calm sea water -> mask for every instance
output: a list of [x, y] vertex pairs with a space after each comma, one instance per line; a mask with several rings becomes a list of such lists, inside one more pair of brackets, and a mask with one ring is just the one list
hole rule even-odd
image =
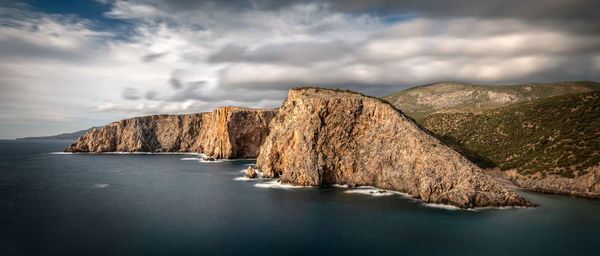
[[0, 255], [229, 255], [234, 254], [257, 255], [342, 255], [369, 254], [406, 255], [599, 255], [600, 201], [531, 193], [521, 194], [542, 206], [532, 209], [513, 209], [468, 211], [433, 208], [398, 195], [382, 197], [348, 193], [343, 188], [268, 188], [254, 186], [265, 181], [241, 181], [233, 179], [242, 176], [241, 170], [255, 161], [245, 160], [205, 163], [188, 159], [198, 157], [193, 155], [93, 154], [50, 154], [65, 149], [69, 141], [40, 142], [0, 141]]

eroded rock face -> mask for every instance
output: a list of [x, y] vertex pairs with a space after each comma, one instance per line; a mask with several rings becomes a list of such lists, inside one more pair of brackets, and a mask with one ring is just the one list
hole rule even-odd
[[368, 185], [383, 189], [405, 192], [428, 203], [450, 204], [463, 208], [494, 206], [530, 206], [534, 205], [513, 192], [508, 190], [484, 173], [475, 165], [422, 130], [417, 125], [391, 106], [377, 99], [351, 93], [314, 89], [292, 89], [277, 115], [271, 123], [270, 133], [262, 147], [257, 162], [257, 168], [263, 172], [263, 177], [280, 177], [281, 182], [302, 185], [346, 184], [352, 186]]
[[213, 112], [179, 115], [159, 115], [131, 118], [112, 123], [100, 130], [95, 129], [87, 133], [65, 150], [67, 152], [195, 152], [202, 153], [215, 158], [255, 158], [259, 154], [259, 149], [269, 132], [269, 123], [276, 114], [277, 110], [267, 110], [230, 107], [217, 108]]

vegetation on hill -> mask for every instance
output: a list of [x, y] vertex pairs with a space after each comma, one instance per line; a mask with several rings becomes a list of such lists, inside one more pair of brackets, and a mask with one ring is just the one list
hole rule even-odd
[[432, 113], [440, 111], [457, 110], [467, 110], [471, 111], [475, 109], [479, 110], [493, 108], [536, 99], [568, 94], [588, 92], [600, 90], [600, 83], [589, 81], [580, 81], [576, 82], [544, 83], [530, 83], [517, 85], [501, 86], [490, 86], [448, 82], [415, 87], [383, 97], [383, 98], [391, 103], [408, 115], [417, 120], [419, 120]]
[[540, 172], [542, 176], [549, 174], [557, 174], [567, 177], [573, 177], [585, 174], [585, 169], [600, 162], [600, 91], [551, 97], [515, 104], [478, 113], [459, 112], [453, 113], [437, 113], [426, 116], [420, 123], [431, 131], [441, 140], [461, 153], [481, 167], [499, 167], [504, 170], [516, 168], [519, 173], [526, 175]]

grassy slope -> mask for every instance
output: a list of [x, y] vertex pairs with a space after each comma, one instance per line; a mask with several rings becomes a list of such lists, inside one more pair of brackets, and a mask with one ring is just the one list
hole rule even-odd
[[[383, 98], [391, 103], [408, 115], [417, 120], [421, 119], [427, 115], [440, 110], [459, 109], [482, 109], [492, 107], [497, 107], [542, 98], [567, 94], [576, 93], [587, 92], [595, 90], [600, 90], [600, 83], [589, 81], [580, 81], [576, 82], [544, 83], [533, 83], [505, 86], [495, 86], [475, 85], [459, 83], [439, 83], [411, 88], [406, 90], [383, 97]], [[502, 100], [493, 100], [489, 94], [503, 95], [512, 97], [511, 102], [502, 102]]]
[[485, 111], [479, 114], [469, 113], [440, 113], [429, 115], [422, 120], [421, 124], [435, 134], [443, 141], [482, 167], [493, 167], [497, 166], [503, 169], [510, 169], [515, 168], [522, 174], [530, 174], [541, 172], [543, 177], [546, 173], [553, 173], [572, 178], [578, 174], [583, 174], [583, 170], [600, 162], [600, 92], [587, 93], [566, 95], [540, 99]]

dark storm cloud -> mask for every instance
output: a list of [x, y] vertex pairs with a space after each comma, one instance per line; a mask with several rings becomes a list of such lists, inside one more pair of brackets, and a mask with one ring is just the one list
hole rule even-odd
[[[211, 9], [216, 10], [224, 10], [243, 13], [250, 10], [273, 11], [279, 11], [299, 4], [316, 4], [334, 13], [356, 14], [369, 13], [387, 18], [383, 21], [392, 23], [413, 17], [421, 17], [433, 19], [454, 18], [463, 18], [467, 17], [485, 19], [515, 19], [574, 33], [588, 34], [600, 32], [600, 16], [596, 10], [600, 10], [600, 1], [592, 0], [490, 0], [483, 1], [479, 0], [414, 0], [392, 1], [380, 0], [376, 1], [368, 0], [326, 0], [288, 1], [266, 0], [243, 1], [239, 0], [228, 1], [160, 0], [134, 0], [133, 2], [150, 5], [169, 12], [185, 12], [192, 13], [196, 11]], [[331, 29], [327, 23], [313, 28], [312, 32], [317, 33]], [[221, 23], [229, 22], [214, 16], [214, 22]]]
[[387, 14], [415, 14], [430, 17], [468, 17], [542, 19], [575, 20], [599, 20], [598, 10], [600, 9], [600, 1], [592, 0], [490, 0], [483, 1], [479, 0], [386, 0], [306, 0], [302, 1], [282, 0], [254, 0], [250, 1], [238, 0], [227, 0], [223, 1], [211, 0], [138, 0], [137, 2], [156, 5], [176, 11], [191, 10], [208, 7], [217, 8], [223, 8], [243, 10], [247, 9], [276, 10], [299, 4], [315, 3], [329, 5], [334, 11], [345, 12], [357, 12], [372, 11]]
[[383, 10], [385, 14], [413, 14], [419, 16], [433, 18], [445, 18], [468, 17], [487, 19], [516, 19], [556, 28], [561, 27], [565, 30], [581, 33], [595, 33], [600, 32], [600, 16], [596, 10], [600, 10], [600, 1], [594, 0], [530, 0], [526, 1], [516, 0], [448, 0], [444, 1], [430, 0], [384, 1], [355, 0], [353, 1], [335, 1], [335, 9], [344, 12], [356, 12], [370, 10]]
[[387, 12], [410, 13], [422, 14], [426, 16], [433, 16], [442, 17], [446, 16], [497, 17], [506, 17], [530, 19], [598, 19], [597, 11], [600, 7], [600, 2], [593, 0], [530, 0], [526, 1], [518, 0], [447, 0], [443, 1], [433, 0], [419, 0], [385, 1], [355, 0], [348, 1], [339, 0], [332, 2], [337, 9], [341, 11], [361, 11], [379, 9]]

